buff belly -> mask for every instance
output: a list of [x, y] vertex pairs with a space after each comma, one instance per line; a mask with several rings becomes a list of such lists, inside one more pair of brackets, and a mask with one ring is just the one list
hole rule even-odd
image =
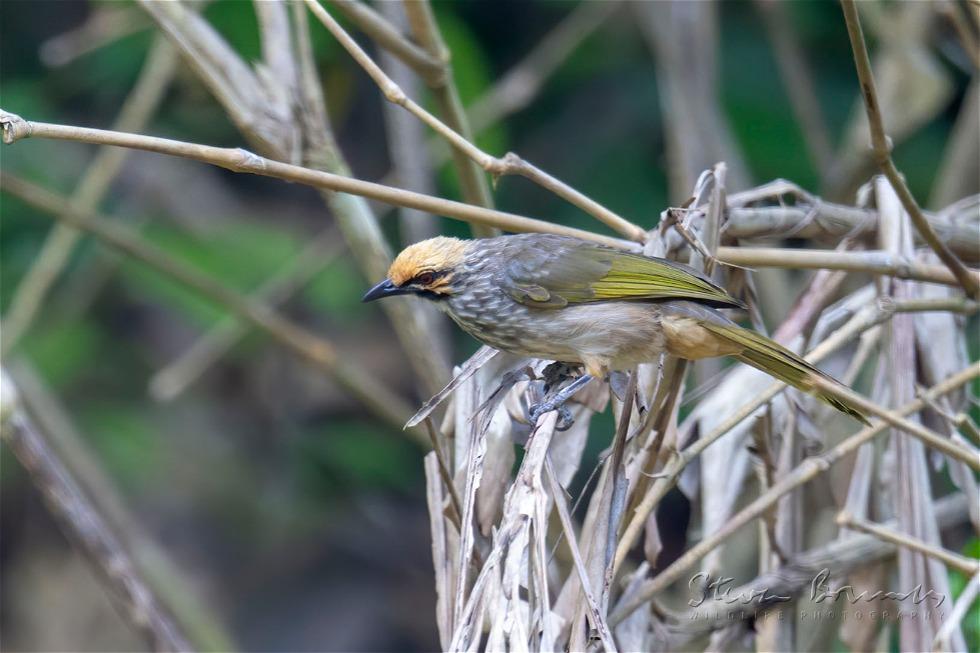
[[590, 373], [602, 375], [611, 370], [628, 369], [639, 363], [656, 361], [668, 347], [661, 321], [661, 310], [657, 304], [640, 302], [619, 302], [575, 305], [553, 310], [513, 306], [507, 317], [500, 319], [484, 319], [484, 313], [473, 315], [461, 314], [451, 310], [446, 312], [469, 334], [489, 346], [522, 356], [584, 364]]

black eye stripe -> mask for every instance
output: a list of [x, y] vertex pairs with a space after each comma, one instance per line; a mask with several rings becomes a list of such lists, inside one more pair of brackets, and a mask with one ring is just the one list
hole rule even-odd
[[447, 274], [448, 270], [436, 271], [428, 270], [419, 273], [413, 277], [410, 283], [418, 284], [424, 286], [432, 284], [433, 282]]

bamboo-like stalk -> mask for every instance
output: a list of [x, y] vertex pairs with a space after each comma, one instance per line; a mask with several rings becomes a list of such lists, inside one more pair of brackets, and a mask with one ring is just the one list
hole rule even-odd
[[947, 266], [960, 284], [973, 299], [980, 299], [980, 282], [938, 237], [923, 214], [891, 158], [891, 143], [885, 131], [870, 61], [857, 10], [854, 0], [841, 0], [845, 20], [868, 118], [874, 159], [891, 184], [919, 234]]
[[[67, 225], [55, 224], [33, 264], [18, 284], [5, 315], [1, 354], [8, 354], [23, 334], [28, 331], [49, 291], [69, 260], [79, 237], [78, 232]], [[174, 48], [162, 37], [157, 37], [151, 47], [137, 81], [121, 108], [115, 126], [120, 131], [142, 131], [153, 115], [161, 102], [177, 68], [178, 56]], [[129, 151], [103, 146], [92, 160], [71, 197], [71, 202], [81, 210], [95, 210], [105, 196], [122, 167]]]
[[[783, 382], [775, 382], [752, 400], [743, 405], [710, 433], [704, 434], [687, 448], [676, 453], [637, 506], [621, 538], [616, 554], [616, 567], [619, 567], [637, 541], [647, 517], [671, 488], [675, 485], [682, 471], [708, 447], [735, 427], [787, 387]], [[859, 334], [885, 321], [897, 310], [905, 308], [897, 303], [884, 304], [880, 303], [868, 307], [860, 312], [809, 352], [804, 358], [814, 364], [819, 362]]]
[[0, 435], [26, 470], [31, 480], [71, 543], [87, 558], [126, 622], [144, 637], [151, 648], [158, 651], [192, 651], [188, 639], [164, 607], [152, 585], [143, 576], [127, 551], [97, 508], [85, 494], [23, 408], [15, 386], [5, 371], [0, 371], [2, 392], [0, 396]]
[[[610, 624], [615, 625], [677, 580], [698, 561], [748, 523], [761, 516], [784, 495], [804, 485], [829, 469], [835, 464], [887, 429], [890, 423], [880, 422], [856, 433], [821, 455], [806, 459], [772, 487], [730, 519], [723, 527], [691, 548], [655, 577], [644, 582], [635, 594], [625, 599], [610, 616]], [[923, 394], [931, 399], [953, 391], [980, 376], [980, 364], [972, 364], [960, 372], [946, 379]], [[897, 416], [906, 416], [922, 410], [928, 403], [920, 398], [894, 411]]]
[[446, 72], [442, 63], [404, 35], [388, 20], [367, 4], [358, 0], [330, 0], [331, 4], [369, 37], [378, 45], [396, 56], [429, 84], [436, 84], [445, 79]]
[[[160, 273], [200, 294], [262, 330], [302, 358], [311, 362], [329, 375], [381, 419], [396, 428], [400, 428], [411, 412], [406, 402], [377, 380], [344, 358], [331, 342], [286, 319], [266, 305], [239, 294], [216, 280], [197, 271], [131, 234], [128, 230], [93, 212], [80, 212], [56, 194], [4, 174], [0, 176], [0, 189], [13, 194], [62, 221], [97, 237], [100, 241], [153, 268]], [[411, 429], [412, 435], [420, 439], [426, 437], [423, 433]]]
[[132, 148], [186, 158], [240, 172], [262, 175], [333, 191], [370, 198], [398, 206], [403, 206], [472, 223], [488, 225], [509, 231], [550, 233], [573, 236], [620, 249], [636, 249], [637, 246], [622, 240], [527, 217], [404, 190], [340, 175], [271, 160], [240, 148], [222, 148], [136, 134], [39, 122], [28, 122], [16, 115], [0, 110], [0, 125], [3, 129], [4, 142], [10, 144], [27, 137], [48, 138]]
[[483, 169], [495, 177], [518, 174], [531, 180], [588, 213], [619, 233], [642, 243], [646, 238], [646, 231], [611, 211], [583, 194], [512, 153], [500, 158], [487, 154], [457, 132], [408, 97], [379, 67], [316, 0], [304, 0], [314, 14], [368, 74], [380, 89], [387, 100], [406, 109], [425, 123]]
[[861, 519], [846, 512], [840, 512], [837, 517], [837, 522], [839, 526], [863, 532], [884, 541], [922, 553], [941, 562], [948, 567], [970, 576], [980, 572], [980, 565], [978, 561], [930, 544], [921, 540], [899, 532], [891, 527]]

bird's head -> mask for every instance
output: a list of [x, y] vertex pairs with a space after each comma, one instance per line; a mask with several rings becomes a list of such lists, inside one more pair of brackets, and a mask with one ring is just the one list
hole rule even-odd
[[403, 250], [396, 258], [389, 269], [387, 278], [376, 285], [365, 294], [361, 301], [367, 302], [390, 296], [404, 294], [414, 294], [430, 299], [436, 300], [448, 298], [453, 293], [453, 282], [458, 266], [462, 263], [465, 253], [467, 242], [459, 239], [446, 237], [437, 237], [413, 244]]

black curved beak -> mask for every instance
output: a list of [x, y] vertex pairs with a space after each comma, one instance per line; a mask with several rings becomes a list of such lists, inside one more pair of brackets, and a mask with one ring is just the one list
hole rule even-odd
[[370, 289], [362, 298], [362, 302], [369, 302], [386, 297], [410, 293], [413, 291], [408, 288], [401, 288], [393, 284], [390, 279], [385, 279]]

